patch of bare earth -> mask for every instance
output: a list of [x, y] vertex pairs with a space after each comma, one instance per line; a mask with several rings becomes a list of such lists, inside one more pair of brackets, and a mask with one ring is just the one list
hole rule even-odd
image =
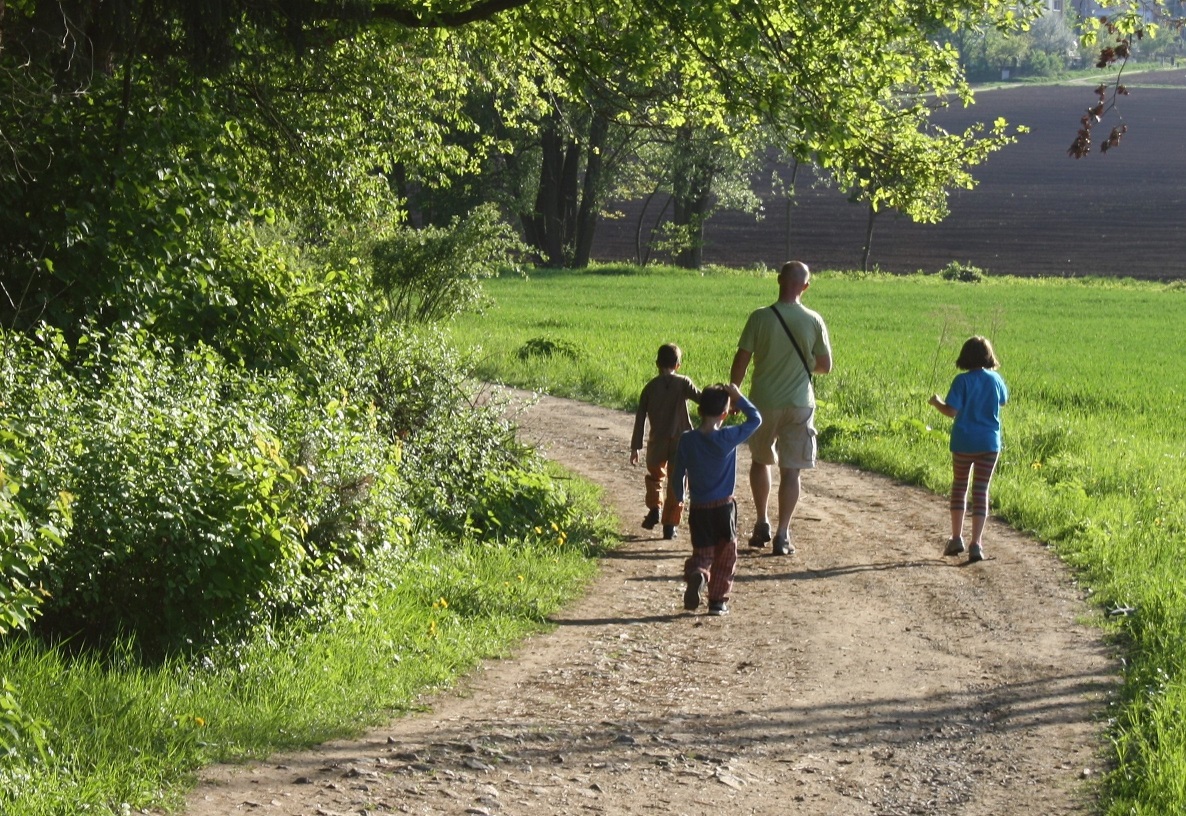
[[[1093, 786], [1103, 768], [1101, 713], [1116, 681], [1114, 664], [1097, 631], [1082, 622], [1092, 615], [1063, 566], [1041, 544], [992, 520], [985, 538], [988, 561], [973, 565], [941, 556], [948, 514], [944, 498], [853, 468], [826, 463], [804, 476], [804, 494], [792, 526], [798, 553], [789, 558], [749, 550], [743, 539], [731, 615], [717, 618], [683, 611], [681, 573], [689, 547], [686, 528], [675, 542], [642, 531], [643, 472], [627, 464], [632, 416], [546, 396], [534, 404], [519, 392], [521, 434], [551, 458], [605, 487], [606, 502], [624, 519], [625, 546], [609, 556], [589, 593], [554, 618], [555, 630], [526, 641], [511, 659], [488, 662], [453, 692], [428, 701], [432, 711], [399, 719], [360, 738], [245, 766], [211, 768], [189, 799], [189, 816], [248, 813], [318, 816], [329, 814], [820, 814], [1086, 814], [1094, 812]], [[742, 448], [738, 489], [741, 529], [747, 532], [755, 519], [747, 488], [748, 457]]]

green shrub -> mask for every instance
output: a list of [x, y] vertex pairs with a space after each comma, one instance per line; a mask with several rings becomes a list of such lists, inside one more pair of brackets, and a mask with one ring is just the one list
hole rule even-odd
[[108, 337], [95, 332], [69, 348], [58, 333], [45, 331], [39, 343], [25, 337], [3, 370], [10, 396], [5, 415], [21, 417], [30, 446], [28, 463], [16, 476], [30, 484], [38, 507], [47, 507], [64, 490], [73, 495], [74, 528], [37, 574], [50, 593], [38, 631], [81, 644], [105, 644], [131, 634], [147, 655], [191, 649], [290, 617], [325, 619], [341, 612], [376, 560], [398, 558], [428, 526], [458, 538], [469, 534], [498, 539], [499, 523], [521, 531], [539, 524], [539, 513], [510, 516], [507, 509], [536, 501], [515, 492], [536, 483], [518, 467], [524, 455], [497, 406], [481, 410], [470, 404], [465, 362], [434, 333], [389, 327], [353, 340], [350, 347], [329, 341], [308, 346], [301, 378], [229, 364], [209, 346], [180, 353], [138, 331]]
[[20, 417], [30, 452], [15, 476], [26, 484], [38, 507], [49, 507], [63, 490], [73, 495], [74, 528], [37, 574], [51, 594], [39, 630], [98, 644], [131, 633], [150, 654], [194, 646], [285, 615], [307, 615], [326, 610], [347, 594], [346, 587], [377, 550], [399, 545], [409, 525], [401, 512], [395, 452], [379, 430], [370, 400], [301, 389], [293, 378], [232, 367], [208, 346], [178, 353], [138, 332], [110, 337], [87, 335], [71, 350], [55, 332], [44, 332], [41, 344], [14, 336], [2, 375], [9, 388], [4, 417]]
[[574, 361], [581, 359], [582, 355], [578, 346], [571, 342], [563, 339], [539, 336], [527, 340], [516, 352], [517, 359], [524, 361], [534, 358], [548, 358], [556, 356], [562, 356]]
[[[0, 335], [0, 347], [4, 354], [0, 367], [0, 393], [5, 395], [0, 416], [0, 635], [26, 628], [36, 615], [46, 592], [34, 579], [35, 570], [63, 545], [63, 537], [71, 525], [70, 503], [73, 497], [63, 490], [47, 489], [43, 471], [29, 463], [30, 431], [23, 420], [23, 413], [12, 403], [26, 382], [37, 381], [52, 358], [42, 354], [29, 354], [30, 346], [23, 338]], [[21, 487], [27, 477], [32, 489]]]
[[70, 406], [32, 406], [31, 418], [47, 430], [39, 461], [57, 483], [75, 495], [75, 526], [62, 551], [40, 574], [53, 595], [46, 606], [45, 629], [66, 636], [80, 635], [85, 642], [103, 642], [123, 633], [136, 634], [144, 649], [154, 652], [206, 640], [233, 622], [250, 622], [291, 597], [305, 552], [299, 542], [302, 522], [294, 495], [302, 473], [281, 455], [279, 442], [269, 424], [267, 391], [283, 393], [283, 382], [266, 389], [230, 368], [209, 347], [178, 355], [140, 334], [91, 339], [56, 372], [78, 383]]
[[35, 569], [63, 544], [63, 536], [70, 524], [70, 494], [60, 492], [48, 507], [39, 508], [40, 512], [30, 514], [20, 494], [20, 485], [8, 475], [16, 460], [3, 448], [19, 437], [19, 432], [0, 424], [0, 636], [18, 629], [25, 629], [37, 614], [45, 592], [33, 579]]
[[387, 295], [390, 317], [397, 322], [427, 322], [448, 318], [479, 305], [481, 297], [479, 282], [494, 275], [498, 267], [523, 248], [510, 227], [502, 222], [494, 205], [481, 205], [463, 219], [455, 218], [448, 228], [402, 229], [391, 237], [376, 242], [371, 253], [375, 284]]
[[951, 281], [974, 283], [981, 282], [984, 278], [986, 273], [982, 269], [971, 264], [964, 264], [957, 261], [953, 261], [940, 270], [939, 274], [943, 279]]

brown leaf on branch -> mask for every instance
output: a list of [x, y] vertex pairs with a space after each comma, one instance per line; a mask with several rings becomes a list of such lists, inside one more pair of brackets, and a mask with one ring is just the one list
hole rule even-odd
[[[1094, 87], [1096, 101], [1080, 119], [1080, 128], [1074, 141], [1067, 151], [1067, 155], [1078, 160], [1091, 152], [1091, 129], [1113, 110], [1118, 112], [1116, 101], [1118, 97], [1130, 95], [1128, 89], [1119, 82], [1119, 73], [1113, 85], [1105, 82]], [[1106, 68], [1117, 62], [1121, 63], [1121, 73], [1131, 55], [1131, 39], [1121, 37], [1113, 46], [1101, 48], [1096, 68]], [[1113, 129], [1100, 146], [1101, 154], [1118, 146], [1127, 129], [1127, 125], [1121, 124]], [[1100, 16], [1100, 23], [1111, 34], [1117, 34], [1116, 26], [1105, 16]], [[1143, 29], [1135, 32], [1139, 40], [1143, 35]]]
[[1076, 159], [1082, 158], [1090, 152], [1090, 130], [1086, 127], [1078, 132], [1078, 136], [1067, 151], [1068, 155]]

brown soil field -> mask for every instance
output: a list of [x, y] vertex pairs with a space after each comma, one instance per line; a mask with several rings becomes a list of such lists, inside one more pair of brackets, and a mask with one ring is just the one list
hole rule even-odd
[[[1030, 276], [1096, 276], [1165, 279], [1186, 277], [1186, 230], [1180, 227], [1186, 194], [1186, 70], [1138, 73], [1124, 79], [1130, 91], [1096, 128], [1097, 144], [1116, 124], [1127, 123], [1128, 131], [1117, 149], [1076, 160], [1067, 155], [1083, 113], [1095, 102], [1094, 83], [1010, 87], [977, 92], [973, 107], [937, 112], [933, 120], [952, 133], [998, 117], [1031, 130], [975, 170], [977, 188], [952, 192], [950, 215], [938, 225], [917, 224], [890, 211], [877, 215], [869, 265], [892, 273], [935, 272], [953, 260], [974, 265], [990, 273]], [[706, 227], [705, 263], [735, 266], [778, 266], [788, 255], [804, 260], [817, 270], [860, 268], [868, 210], [833, 189], [812, 186], [812, 173], [799, 172], [787, 239], [787, 200], [771, 196], [766, 200], [764, 220], [734, 212], [718, 212]], [[628, 217], [599, 224], [593, 256], [602, 261], [633, 260], [638, 206], [619, 205]]]

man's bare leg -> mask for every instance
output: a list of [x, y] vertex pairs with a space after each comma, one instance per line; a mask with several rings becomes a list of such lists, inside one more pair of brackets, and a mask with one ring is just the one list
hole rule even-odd
[[789, 538], [789, 529], [792, 517], [800, 497], [801, 491], [801, 470], [796, 468], [780, 468], [779, 501], [778, 516], [779, 520], [777, 534], [777, 538]]
[[771, 475], [769, 466], [751, 462], [750, 475], [750, 483], [757, 519], [755, 524], [754, 533], [749, 542], [751, 547], [760, 548], [770, 539], [769, 510], [768, 506], [771, 489]]

